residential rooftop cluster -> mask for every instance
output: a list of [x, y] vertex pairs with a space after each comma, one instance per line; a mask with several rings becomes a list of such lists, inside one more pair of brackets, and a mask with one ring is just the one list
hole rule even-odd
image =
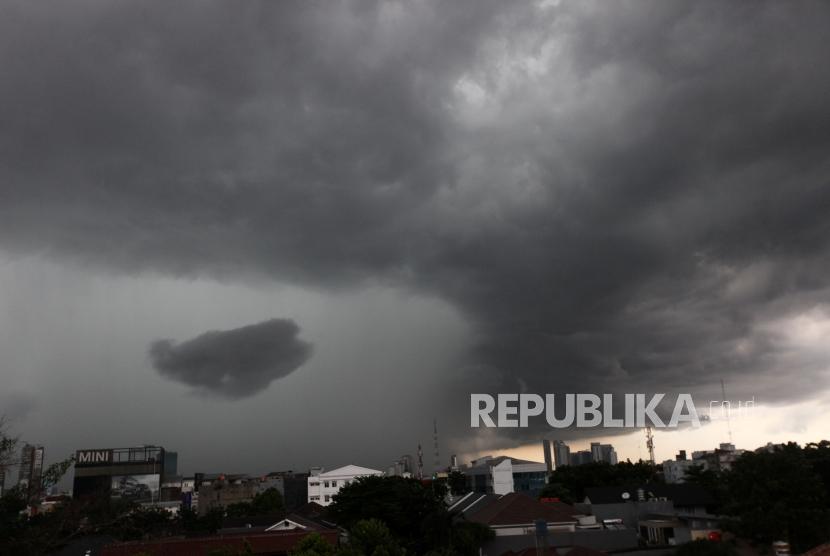
[[[312, 534], [334, 547], [348, 541], [348, 533], [330, 509], [344, 489], [367, 479], [413, 482], [440, 495], [452, 519], [479, 525], [492, 533], [480, 545], [479, 556], [512, 556], [540, 546], [552, 553], [589, 555], [602, 553], [673, 548], [696, 540], [721, 541], [721, 516], [711, 510], [715, 502], [711, 493], [689, 478], [704, 472], [727, 472], [744, 452], [727, 442], [711, 450], [693, 452], [689, 458], [684, 450], [663, 464], [618, 462], [614, 446], [592, 442], [590, 450], [572, 453], [565, 442], [543, 440], [544, 463], [503, 456], [482, 456], [463, 465], [452, 455], [448, 466], [425, 478], [421, 461], [405, 454], [385, 470], [349, 464], [329, 470], [317, 466], [305, 471], [283, 470], [260, 475], [213, 473], [178, 474], [178, 453], [156, 446], [78, 450], [75, 455], [71, 493], [37, 490], [43, 482], [44, 447], [24, 444], [18, 463], [18, 487], [26, 494], [28, 515], [48, 513], [66, 503], [103, 501], [195, 519], [218, 518], [212, 531], [194, 536], [177, 534], [126, 542], [105, 538], [82, 554], [115, 556], [203, 554], [228, 545], [255, 554], [288, 554]], [[590, 477], [568, 493], [556, 490], [568, 475], [628, 467], [639, 471], [616, 484], [592, 484]], [[773, 451], [778, 447], [770, 444], [756, 451]]]

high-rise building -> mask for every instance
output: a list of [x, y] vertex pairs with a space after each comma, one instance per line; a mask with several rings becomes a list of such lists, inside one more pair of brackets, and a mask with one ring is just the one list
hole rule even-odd
[[604, 462], [613, 465], [617, 464], [618, 460], [617, 453], [611, 444], [602, 444], [598, 442], [591, 442], [591, 458], [593, 462]]
[[554, 460], [556, 468], [563, 466], [571, 465], [571, 455], [570, 448], [563, 440], [554, 440], [553, 445], [553, 450]]
[[615, 466], [618, 462], [618, 457], [616, 452], [612, 445], [603, 445], [603, 456], [608, 463]]
[[592, 451], [588, 450], [582, 450], [570, 454], [570, 465], [583, 465], [593, 462]]
[[26, 491], [29, 500], [37, 499], [42, 493], [42, 477], [45, 449], [41, 446], [36, 446], [25, 443], [21, 451], [18, 481], [18, 485]]
[[543, 446], [544, 460], [546, 468], [547, 473], [550, 474], [553, 469], [553, 465], [550, 440], [546, 439], [543, 439]]

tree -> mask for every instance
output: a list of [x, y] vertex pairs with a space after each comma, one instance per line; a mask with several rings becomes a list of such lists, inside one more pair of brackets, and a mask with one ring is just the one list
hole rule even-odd
[[420, 524], [430, 516], [447, 512], [443, 500], [430, 488], [425, 487], [419, 480], [400, 477], [386, 477], [371, 476], [359, 478], [341, 489], [329, 507], [330, 514], [335, 522], [349, 530], [360, 520], [377, 519], [383, 521], [393, 535], [402, 540], [410, 548], [423, 546]]
[[805, 457], [812, 468], [814, 473], [820, 477], [825, 487], [825, 500], [830, 501], [830, 441], [824, 440], [817, 443], [810, 443], [805, 446], [804, 451]]
[[452, 471], [448, 474], [447, 483], [451, 493], [456, 496], [465, 494], [470, 492], [467, 482], [466, 476], [462, 473], [458, 471]]
[[478, 556], [481, 544], [495, 536], [494, 531], [487, 526], [483, 524], [475, 522], [460, 521], [456, 520], [454, 523], [450, 545], [455, 554], [462, 556]]
[[570, 502], [581, 502], [585, 496], [585, 489], [589, 487], [638, 485], [651, 482], [657, 482], [662, 481], [656, 469], [646, 462], [621, 462], [614, 465], [604, 462], [594, 462], [576, 466], [563, 466], [556, 469], [551, 475], [548, 483], [559, 485], [560, 492], [567, 492]]
[[156, 507], [136, 507], [130, 511], [117, 517], [105, 528], [108, 532], [120, 540], [124, 541], [160, 538], [174, 534], [179, 522], [166, 510]]
[[280, 492], [275, 488], [270, 488], [265, 491], [254, 496], [251, 502], [243, 502], [230, 505], [226, 507], [226, 514], [230, 517], [245, 517], [274, 514], [284, 510], [283, 498]]
[[251, 504], [254, 515], [265, 515], [279, 512], [284, 510], [284, 502], [282, 494], [275, 488], [270, 488], [255, 496]]
[[[30, 517], [23, 511], [28, 507], [30, 500], [30, 492], [39, 492], [58, 482], [72, 464], [72, 458], [50, 465], [42, 474], [41, 483], [28, 489], [16, 487], [8, 490], [0, 499], [0, 554], [44, 554], [61, 545], [64, 540], [77, 533], [81, 518], [67, 508], [59, 508], [55, 511]], [[7, 422], [4, 418], [0, 418], [0, 464], [7, 465], [16, 461], [18, 439], [9, 433]]]
[[383, 522], [377, 519], [370, 519], [357, 521], [349, 531], [349, 547], [358, 553], [364, 556], [403, 556], [404, 552], [395, 538], [394, 538], [389, 529]]
[[727, 485], [724, 473], [705, 468], [701, 465], [693, 465], [685, 472], [685, 482], [689, 484], [693, 484], [697, 485], [710, 494], [715, 502], [711, 506], [706, 508], [712, 513], [720, 513], [724, 503], [728, 499]]
[[733, 463], [731, 471], [726, 474], [728, 498], [724, 506], [724, 512], [732, 518], [726, 522], [726, 526], [741, 536], [765, 545], [777, 540], [787, 540], [795, 552], [803, 552], [830, 539], [830, 513], [826, 496], [827, 488], [802, 449], [796, 443], [790, 443], [773, 451], [751, 452], [745, 453]]
[[335, 548], [318, 533], [311, 533], [298, 542], [290, 554], [290, 556], [333, 556], [335, 553]]
[[[409, 554], [424, 554], [431, 551], [450, 550], [455, 554], [474, 556], [484, 540], [493, 534], [485, 525], [464, 522], [462, 517], [450, 513], [447, 509], [440, 491], [417, 480], [398, 477], [363, 477], [340, 490], [329, 509], [332, 519], [345, 528], [358, 539], [364, 531], [374, 531], [379, 537], [377, 522], [381, 522], [400, 548]], [[395, 554], [395, 548], [384, 541], [371, 546], [382, 546], [384, 551]], [[354, 546], [348, 549], [350, 554], [357, 550]], [[359, 539], [354, 545], [361, 546]]]
[[9, 465], [15, 461], [16, 455], [16, 450], [19, 442], [19, 438], [11, 435], [9, 432], [8, 422], [5, 416], [0, 416], [0, 471], [4, 470]]
[[183, 531], [190, 533], [204, 533], [213, 534], [221, 527], [224, 516], [224, 511], [220, 508], [211, 508], [203, 516], [199, 516], [197, 512], [191, 509], [181, 509], [178, 515], [178, 524]]

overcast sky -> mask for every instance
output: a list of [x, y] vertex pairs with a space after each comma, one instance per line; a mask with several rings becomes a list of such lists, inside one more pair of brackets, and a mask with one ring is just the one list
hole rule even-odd
[[44, 444], [51, 460], [80, 448], [157, 444], [178, 450], [184, 471], [250, 471], [355, 464], [383, 467], [422, 442], [431, 468], [432, 420], [440, 422], [442, 456], [505, 449], [557, 435], [543, 428], [482, 434], [469, 430], [470, 392], [689, 392], [705, 402], [719, 395], [722, 378], [732, 400], [751, 398], [773, 409], [785, 432], [825, 395], [830, 382], [830, 66], [827, 62], [830, 10], [828, 3], [468, 1], [298, 2], [4, 1], [0, 5], [0, 407], [27, 440]]

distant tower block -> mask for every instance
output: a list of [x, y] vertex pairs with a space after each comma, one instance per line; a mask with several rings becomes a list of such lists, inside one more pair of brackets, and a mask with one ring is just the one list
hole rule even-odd
[[419, 442], [418, 446], [417, 455], [418, 460], [417, 461], [417, 479], [423, 479], [423, 453], [422, 446]]

